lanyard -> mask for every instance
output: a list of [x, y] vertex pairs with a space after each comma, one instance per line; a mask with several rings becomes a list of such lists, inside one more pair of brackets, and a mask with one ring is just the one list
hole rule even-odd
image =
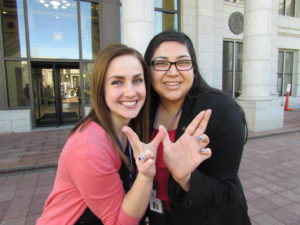
[[[172, 126], [176, 120], [178, 116], [182, 109], [183, 105], [184, 104], [182, 104], [176, 114], [167, 130], [168, 132], [169, 130]], [[153, 126], [153, 132], [155, 130], [155, 126], [157, 121], [158, 114], [158, 110], [157, 109], [156, 113]]]
[[[133, 179], [134, 169], [133, 164], [132, 151], [131, 146], [129, 141], [127, 140], [128, 147], [129, 151], [129, 157], [131, 168], [129, 172], [129, 183], [131, 189], [133, 183]], [[120, 147], [124, 154], [125, 154], [125, 150], [124, 150], [120, 140], [118, 136], [117, 136], [119, 144]]]

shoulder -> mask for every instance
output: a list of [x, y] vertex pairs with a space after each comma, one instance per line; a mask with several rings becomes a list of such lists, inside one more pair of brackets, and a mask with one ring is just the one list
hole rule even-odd
[[81, 130], [77, 130], [74, 134], [71, 135], [63, 149], [62, 155], [63, 159], [73, 163], [76, 161], [80, 161], [83, 163], [101, 163], [104, 167], [107, 163], [116, 166], [120, 165], [120, 159], [117, 151], [110, 137], [104, 130], [101, 126], [94, 122], [90, 122], [86, 127]]

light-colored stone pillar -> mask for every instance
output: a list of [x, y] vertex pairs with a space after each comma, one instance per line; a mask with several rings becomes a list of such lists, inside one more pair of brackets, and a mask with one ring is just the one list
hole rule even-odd
[[222, 86], [222, 57], [223, 35], [223, 0], [214, 0], [210, 1], [204, 0], [197, 0], [197, 42], [195, 43], [198, 60], [199, 69], [201, 74], [206, 81], [212, 86], [221, 90]]
[[138, 50], [142, 54], [144, 54], [147, 46], [149, 42], [153, 36], [154, 32], [154, 0], [122, 0], [122, 15], [123, 43]]
[[245, 1], [244, 16], [244, 27], [243, 60], [242, 94], [239, 98], [238, 101], [245, 111], [249, 130], [252, 131], [260, 131], [281, 128], [283, 125], [283, 109], [279, 98], [270, 97], [270, 86], [274, 83], [270, 81], [270, 76], [274, 76], [272, 66], [272, 57], [274, 53], [274, 38], [275, 32], [271, 32], [274, 27], [272, 22], [273, 16], [273, 0], [252, 0], [250, 1]]

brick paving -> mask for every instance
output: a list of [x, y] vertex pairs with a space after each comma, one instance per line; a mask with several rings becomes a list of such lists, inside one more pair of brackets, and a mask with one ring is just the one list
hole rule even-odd
[[[290, 112], [285, 112], [284, 128], [265, 132], [250, 132], [248, 141], [245, 148], [240, 168], [240, 175], [249, 207], [249, 213], [253, 225], [300, 225], [300, 109], [295, 109]], [[67, 138], [70, 128], [55, 129], [45, 131], [39, 130], [27, 133], [4, 134], [0, 134], [0, 225], [34, 225], [36, 220], [40, 215], [42, 211], [44, 202], [51, 190], [55, 176], [57, 161], [61, 150]]]

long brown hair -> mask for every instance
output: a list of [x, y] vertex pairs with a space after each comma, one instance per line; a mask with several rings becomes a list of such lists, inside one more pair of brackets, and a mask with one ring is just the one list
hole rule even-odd
[[145, 102], [140, 111], [137, 117], [130, 121], [129, 125], [137, 134], [141, 141], [145, 142], [149, 142], [149, 120], [150, 98], [150, 73], [147, 65], [144, 60], [142, 56], [137, 50], [130, 48], [125, 45], [121, 44], [111, 44], [101, 50], [96, 59], [93, 67], [91, 89], [91, 93], [92, 97], [90, 106], [90, 110], [87, 116], [83, 119], [71, 130], [70, 135], [72, 135], [78, 128], [80, 132], [91, 121], [98, 123], [110, 136], [114, 144], [117, 148], [122, 160], [128, 168], [130, 168], [130, 164], [127, 156], [123, 152], [120, 148], [116, 131], [113, 125], [111, 117], [110, 111], [105, 101], [104, 90], [104, 84], [106, 72], [109, 65], [111, 61], [115, 58], [119, 56], [128, 55], [133, 56], [137, 58], [141, 64], [143, 68], [145, 84], [146, 88], [146, 97]]

